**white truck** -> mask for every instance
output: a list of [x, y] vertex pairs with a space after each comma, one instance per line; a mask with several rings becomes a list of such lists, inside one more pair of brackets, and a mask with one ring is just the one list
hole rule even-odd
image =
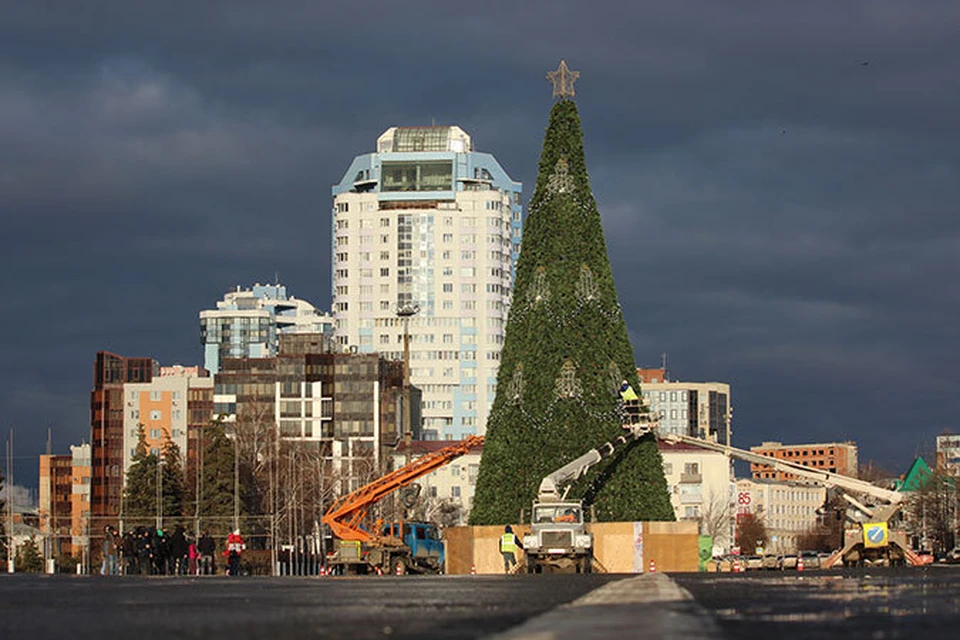
[[593, 537], [585, 528], [582, 501], [567, 498], [571, 483], [582, 476], [593, 466], [627, 443], [655, 430], [658, 423], [652, 414], [641, 414], [634, 418], [637, 422], [623, 426], [627, 433], [590, 451], [561, 467], [541, 480], [537, 498], [533, 504], [530, 534], [523, 537], [523, 544], [527, 573], [557, 573], [564, 572], [591, 573], [593, 565]]

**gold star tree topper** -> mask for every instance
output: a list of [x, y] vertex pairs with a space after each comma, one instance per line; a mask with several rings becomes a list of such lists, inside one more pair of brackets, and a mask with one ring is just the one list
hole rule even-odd
[[547, 77], [553, 84], [553, 97], [569, 98], [575, 96], [574, 83], [579, 77], [579, 71], [573, 71], [568, 68], [565, 60], [561, 60], [557, 70], [546, 73]]

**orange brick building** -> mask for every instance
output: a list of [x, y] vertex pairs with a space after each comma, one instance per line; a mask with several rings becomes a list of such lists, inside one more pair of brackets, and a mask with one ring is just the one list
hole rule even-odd
[[[752, 452], [820, 470], [856, 478], [858, 474], [858, 465], [857, 446], [854, 442], [832, 443], [820, 443], [797, 445], [787, 445], [777, 442], [764, 442], [759, 446], [751, 447]], [[779, 481], [804, 481], [793, 474], [774, 470], [769, 466], [751, 463], [751, 470], [753, 479], [769, 479]]]

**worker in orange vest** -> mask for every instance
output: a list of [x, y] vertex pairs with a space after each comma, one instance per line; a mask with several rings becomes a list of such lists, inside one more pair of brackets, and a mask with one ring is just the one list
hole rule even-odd
[[240, 574], [240, 561], [242, 552], [245, 550], [245, 544], [238, 528], [228, 535], [227, 540], [226, 548], [222, 555], [228, 558], [228, 575], [237, 576]]

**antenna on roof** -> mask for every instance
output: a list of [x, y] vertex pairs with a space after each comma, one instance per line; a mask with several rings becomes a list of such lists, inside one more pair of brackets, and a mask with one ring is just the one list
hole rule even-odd
[[667, 371], [667, 353], [663, 352], [661, 355], [661, 369], [663, 370], [664, 380], [666, 382], [668, 378]]

